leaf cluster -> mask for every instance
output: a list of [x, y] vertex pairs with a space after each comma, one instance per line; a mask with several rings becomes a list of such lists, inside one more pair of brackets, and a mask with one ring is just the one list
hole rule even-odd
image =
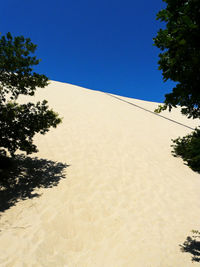
[[25, 39], [23, 36], [14, 37], [8, 32], [6, 36], [2, 36], [0, 40], [0, 101], [4, 103], [7, 99], [7, 94], [9, 93], [12, 100], [16, 100], [20, 94], [29, 95], [34, 95], [37, 86], [42, 88], [48, 85], [48, 79], [45, 75], [41, 75], [33, 72], [33, 66], [39, 64], [40, 60], [35, 57], [37, 56], [32, 56], [37, 46], [31, 42], [32, 41], [28, 38]]
[[163, 0], [167, 4], [166, 8], [160, 11], [157, 15], [157, 19], [166, 23], [166, 28], [158, 31], [157, 35], [154, 39], [154, 44], [163, 51], [159, 56], [159, 68], [162, 72], [164, 81], [171, 79], [177, 83], [172, 92], [165, 95], [165, 104], [170, 109], [179, 105], [182, 107], [182, 113], [189, 117], [196, 118], [200, 118], [200, 47], [199, 43], [200, 29], [200, 0]]
[[16, 101], [20, 94], [34, 96], [37, 87], [44, 88], [48, 83], [48, 78], [44, 75], [33, 72], [33, 66], [39, 64], [40, 60], [31, 55], [35, 52], [36, 46], [30, 40], [29, 38], [26, 39], [22, 36], [12, 38], [14, 37], [8, 32], [6, 36], [2, 36], [0, 40], [0, 127], [1, 131], [0, 138], [0, 148], [4, 148], [8, 150], [12, 156], [13, 156], [17, 149], [24, 151], [28, 154], [35, 152], [37, 152], [37, 147], [33, 143], [33, 138], [36, 133], [44, 134], [49, 131], [50, 126], [55, 127], [62, 121], [56, 113], [48, 108], [47, 101], [38, 102], [35, 104], [31, 103], [23, 104], [18, 104]]
[[173, 141], [174, 144], [172, 145], [173, 149], [173, 152], [174, 156], [178, 156], [182, 157], [185, 162], [187, 162], [187, 165], [193, 169], [195, 171], [200, 172], [200, 129], [196, 128], [192, 133], [185, 136], [181, 138], [180, 137], [174, 140]]

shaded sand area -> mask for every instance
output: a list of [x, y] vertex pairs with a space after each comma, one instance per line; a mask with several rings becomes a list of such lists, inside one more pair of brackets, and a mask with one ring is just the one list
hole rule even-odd
[[[21, 200], [1, 213], [0, 224], [0, 261], [2, 267], [19, 266], [28, 267], [35, 266], [96, 267], [155, 267], [198, 266], [197, 262], [192, 263], [190, 254], [181, 252], [179, 245], [183, 243], [193, 228], [200, 230], [200, 175], [194, 172], [184, 165], [181, 159], [172, 157], [170, 150], [171, 139], [190, 133], [191, 129], [156, 115], [130, 104], [131, 103], [152, 111], [157, 107], [157, 103], [149, 102], [122, 97], [125, 102], [104, 93], [53, 81], [47, 88], [38, 90], [35, 100], [47, 99], [50, 106], [63, 117], [63, 123], [57, 129], [53, 129], [44, 136], [37, 136], [35, 140], [40, 152], [31, 157], [39, 157], [32, 161], [32, 172], [24, 174], [27, 179], [39, 180], [43, 179], [39, 187], [33, 192], [24, 193], [25, 200]], [[176, 110], [171, 113], [165, 112], [162, 115], [193, 128], [198, 125], [199, 121], [188, 120]]]

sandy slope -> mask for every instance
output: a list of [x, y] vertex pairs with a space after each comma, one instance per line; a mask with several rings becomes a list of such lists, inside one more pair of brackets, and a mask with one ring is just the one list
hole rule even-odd
[[[180, 252], [179, 246], [185, 239], [192, 229], [200, 229], [200, 175], [190, 170], [180, 159], [172, 157], [170, 151], [171, 138], [190, 133], [190, 129], [155, 115], [101, 92], [88, 90], [77, 86], [57, 82], [53, 82], [45, 89], [40, 89], [35, 99], [48, 99], [49, 105], [53, 108], [64, 118], [61, 126], [52, 130], [45, 136], [37, 136], [36, 141], [40, 151], [36, 157], [66, 163], [70, 166], [65, 169], [66, 178], [60, 180], [59, 185], [48, 189], [39, 189], [40, 197], [21, 201], [3, 213], [0, 219], [0, 258], [1, 266], [29, 266], [108, 267], [155, 267], [196, 266], [197, 262], [192, 264], [190, 255]], [[192, 127], [197, 126], [198, 122], [188, 120], [176, 110], [171, 113], [166, 112], [162, 115]], [[138, 105], [152, 111], [158, 104], [127, 98], [119, 97], [124, 100]]]

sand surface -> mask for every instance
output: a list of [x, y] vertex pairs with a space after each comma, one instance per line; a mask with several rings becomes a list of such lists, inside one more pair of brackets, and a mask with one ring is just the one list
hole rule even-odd
[[[180, 267], [198, 266], [198, 263], [192, 263], [190, 254], [181, 252], [179, 247], [190, 233], [192, 229], [200, 229], [200, 175], [194, 172], [185, 165], [180, 158], [174, 158], [171, 154], [171, 139], [187, 134], [192, 130], [177, 123], [155, 115], [149, 112], [157, 108], [157, 103], [149, 102], [123, 97], [116, 98], [102, 92], [89, 90], [76, 86], [53, 81], [46, 89], [39, 89], [34, 99], [47, 99], [50, 106], [63, 117], [63, 123], [45, 135], [36, 136], [35, 141], [40, 151], [31, 157], [69, 165], [61, 171], [63, 178], [59, 180], [58, 185], [50, 188], [38, 188], [35, 192], [41, 196], [21, 200], [13, 206], [1, 213], [0, 222], [0, 265], [7, 267], [13, 266], [28, 267], [36, 266], [55, 267]], [[200, 124], [199, 121], [189, 120], [180, 114], [179, 110], [175, 110], [171, 113], [165, 112], [161, 114], [165, 117], [186, 125], [192, 128]], [[46, 175], [53, 176], [54, 169], [46, 171]], [[130, 104], [140, 105], [143, 109]]]

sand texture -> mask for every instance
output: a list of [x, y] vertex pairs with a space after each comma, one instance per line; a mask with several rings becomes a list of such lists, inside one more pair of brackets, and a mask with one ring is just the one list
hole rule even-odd
[[[102, 92], [89, 90], [76, 86], [53, 81], [46, 89], [38, 89], [36, 96], [32, 99], [38, 100], [47, 99], [50, 106], [63, 117], [63, 123], [45, 135], [36, 136], [35, 141], [40, 151], [32, 156], [39, 165], [33, 171], [22, 175], [31, 179], [47, 179], [44, 183], [9, 208], [5, 209], [0, 215], [0, 266], [34, 267], [38, 266], [51, 267], [184, 267], [197, 266], [199, 263], [192, 263], [190, 254], [181, 252], [179, 245], [183, 243], [193, 228], [200, 231], [200, 175], [187, 167], [180, 158], [176, 158], [171, 155], [171, 139], [189, 133], [193, 127], [200, 125], [199, 121], [189, 120], [180, 114], [178, 109], [170, 113], [166, 111], [161, 114], [164, 118], [151, 113], [157, 106], [157, 103], [110, 95]], [[49, 180], [57, 177], [57, 182], [47, 186]], [[21, 101], [27, 101], [28, 97], [24, 97]]]

